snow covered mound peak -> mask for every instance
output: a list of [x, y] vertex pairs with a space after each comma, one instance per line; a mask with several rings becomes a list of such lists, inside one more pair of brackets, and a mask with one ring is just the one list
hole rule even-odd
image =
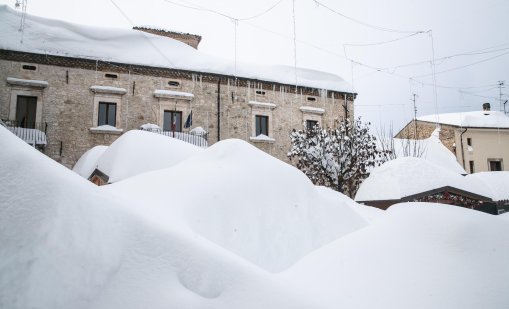
[[[147, 217], [162, 224], [169, 224], [180, 218], [175, 224], [184, 223], [196, 233], [237, 254], [268, 271], [277, 272], [285, 269], [311, 251], [335, 239], [366, 225], [366, 221], [345, 203], [338, 199], [333, 199], [316, 188], [304, 174], [294, 167], [267, 154], [246, 142], [232, 139], [219, 142], [200, 153], [170, 168], [136, 176], [103, 188], [118, 196], [125, 196], [133, 200], [143, 201], [135, 210]], [[167, 189], [172, 189], [172, 194], [168, 196]]]
[[488, 197], [491, 197], [491, 192], [486, 186], [479, 182], [469, 181], [460, 174], [441, 167], [425, 159], [413, 157], [402, 157], [384, 163], [381, 166], [374, 168], [370, 175], [360, 186], [355, 198], [355, 201], [396, 200], [419, 193], [447, 186]]
[[109, 182], [113, 183], [131, 177], [138, 174], [150, 171], [169, 167], [202, 151], [200, 147], [166, 136], [150, 132], [139, 130], [131, 130], [118, 138], [101, 156], [98, 161], [97, 168], [102, 172], [109, 176]]

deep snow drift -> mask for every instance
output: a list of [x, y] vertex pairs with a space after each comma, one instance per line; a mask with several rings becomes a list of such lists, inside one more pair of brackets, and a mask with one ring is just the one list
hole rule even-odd
[[162, 224], [184, 224], [200, 235], [238, 254], [268, 271], [275, 272], [285, 269], [309, 252], [345, 234], [365, 226], [366, 222], [342, 200], [321, 194], [306, 176], [293, 166], [286, 164], [243, 141], [233, 139], [219, 142], [200, 153], [170, 168], [142, 174], [102, 188], [114, 196], [128, 196], [137, 203], [136, 212]]
[[[509, 228], [507, 215], [493, 216], [463, 208], [436, 204], [409, 204], [394, 206], [385, 212], [358, 205], [343, 195], [326, 188], [312, 186], [302, 173], [243, 142], [233, 140], [219, 143], [170, 167], [137, 175], [104, 187], [97, 187], [24, 143], [0, 126], [0, 271], [0, 308], [283, 308], [509, 308], [509, 271], [505, 264], [509, 257]], [[276, 275], [267, 271], [285, 270]]]
[[109, 176], [109, 182], [112, 183], [146, 172], [172, 166], [202, 151], [202, 148], [193, 145], [173, 138], [158, 134], [140, 130], [132, 130], [125, 133], [111, 144], [98, 159], [97, 164], [97, 168], [102, 172]]
[[346, 236], [310, 254], [283, 275], [284, 280], [293, 284], [300, 293], [309, 293], [313, 299], [320, 299], [321, 304], [327, 307], [344, 308], [445, 308], [509, 308], [509, 269], [506, 264], [509, 253], [509, 224], [500, 217], [449, 205], [418, 203], [397, 204], [388, 209], [386, 215], [366, 228]]
[[99, 188], [30, 147], [5, 129], [0, 127], [0, 227], [0, 308], [232, 308], [320, 308], [302, 296], [294, 294], [278, 283], [268, 274], [224, 249], [184, 229], [176, 229], [170, 224], [157, 224], [129, 211], [128, 199], [110, 198]]

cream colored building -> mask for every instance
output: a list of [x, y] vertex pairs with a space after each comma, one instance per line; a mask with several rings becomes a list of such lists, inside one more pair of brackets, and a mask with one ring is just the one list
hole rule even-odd
[[[202, 127], [206, 132], [209, 145], [223, 139], [236, 138], [245, 140], [281, 160], [286, 160], [290, 145], [289, 135], [292, 129], [301, 129], [309, 122], [319, 121], [324, 127], [333, 127], [345, 114], [353, 118], [353, 101], [356, 95], [351, 86], [337, 75], [313, 70], [283, 66], [250, 65], [211, 57], [197, 50], [201, 37], [194, 35], [146, 27], [131, 29], [111, 29], [84, 26], [27, 15], [23, 34], [19, 30], [20, 14], [4, 5], [0, 9], [0, 119], [7, 121], [10, 128], [18, 126], [23, 134], [45, 132], [44, 136], [29, 137], [46, 155], [71, 168], [85, 151], [97, 145], [109, 145], [124, 132], [138, 128], [145, 124], [155, 124], [167, 131], [175, 131], [186, 134]], [[191, 111], [193, 116], [191, 128], [185, 128], [184, 124]]]
[[458, 161], [468, 173], [488, 171], [509, 171], [509, 118], [503, 112], [495, 111], [491, 111], [488, 103], [483, 104], [484, 110], [480, 111], [441, 114], [418, 117], [416, 122], [412, 121], [395, 136], [399, 138], [415, 138], [420, 139], [427, 138], [434, 130], [438, 124], [440, 127], [440, 139], [447, 148], [454, 153]]

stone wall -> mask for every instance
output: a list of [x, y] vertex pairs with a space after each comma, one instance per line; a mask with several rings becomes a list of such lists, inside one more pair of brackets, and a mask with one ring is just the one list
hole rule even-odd
[[[85, 151], [96, 145], [110, 145], [121, 133], [111, 133], [93, 132], [89, 129], [97, 126], [97, 118], [94, 114], [94, 102], [99, 94], [89, 90], [93, 86], [108, 86], [126, 89], [126, 94], [111, 94], [119, 99], [117, 127], [125, 132], [132, 129], [137, 129], [144, 123], [154, 123], [162, 127], [164, 109], [182, 111], [183, 122], [193, 109], [193, 127], [201, 126], [209, 132], [209, 144], [213, 144], [219, 139], [236, 138], [245, 140], [274, 156], [288, 162], [286, 155], [290, 147], [289, 131], [302, 128], [306, 119], [319, 119], [324, 126], [333, 126], [337, 120], [344, 116], [344, 106], [345, 94], [330, 92], [322, 92], [308, 88], [298, 88], [297, 95], [293, 86], [212, 75], [163, 69], [101, 63], [80, 58], [75, 62], [64, 57], [43, 57], [36, 55], [30, 57], [23, 53], [21, 61], [6, 58], [18, 57], [11, 52], [8, 57], [0, 53], [0, 84], [0, 119], [8, 119], [11, 108], [11, 98], [14, 94], [13, 86], [6, 82], [7, 77], [46, 81], [49, 85], [43, 89], [28, 89], [28, 91], [42, 91], [42, 122], [48, 122], [48, 144], [44, 150], [47, 155], [70, 168]], [[254, 115], [259, 112], [267, 113], [271, 121], [271, 137], [273, 141], [252, 141]], [[195, 96], [190, 100], [183, 98], [159, 98], [154, 96], [155, 90], [170, 90], [191, 93]], [[253, 105], [252, 102], [271, 103], [276, 107], [264, 109]], [[353, 95], [348, 95], [349, 116], [353, 117]], [[32, 71], [23, 70], [22, 65], [27, 63], [35, 64], [38, 70]], [[304, 106], [314, 108], [314, 112], [304, 112], [300, 109]], [[117, 73], [117, 79], [105, 76], [105, 73]], [[218, 91], [219, 89], [220, 107], [218, 114]], [[218, 133], [218, 120], [220, 128]]]
[[[415, 123], [413, 119], [412, 121], [405, 126], [400, 132], [396, 134], [395, 138], [412, 139], [425, 139], [430, 137], [433, 132], [436, 128], [436, 124], [434, 123], [421, 121], [417, 120]], [[452, 153], [456, 155], [454, 146], [455, 140], [455, 133], [456, 127], [452, 126], [446, 125], [441, 124], [439, 137], [441, 141]], [[418, 133], [416, 137], [415, 130]], [[415, 128], [417, 125], [417, 130]]]

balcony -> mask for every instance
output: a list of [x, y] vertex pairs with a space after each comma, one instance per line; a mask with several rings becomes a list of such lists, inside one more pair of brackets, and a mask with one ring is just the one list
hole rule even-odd
[[47, 141], [47, 136], [46, 136], [48, 124], [46, 123], [40, 123], [34, 122], [30, 123], [26, 122], [21, 122], [9, 120], [1, 120], [0, 124], [5, 127], [14, 134], [29, 144], [35, 147], [42, 148], [46, 147]]
[[148, 131], [171, 137], [203, 148], [208, 148], [208, 133], [201, 128], [197, 128], [192, 130], [188, 132], [166, 131], [162, 130], [161, 128], [156, 125], [147, 124], [140, 127], [141, 130]]

